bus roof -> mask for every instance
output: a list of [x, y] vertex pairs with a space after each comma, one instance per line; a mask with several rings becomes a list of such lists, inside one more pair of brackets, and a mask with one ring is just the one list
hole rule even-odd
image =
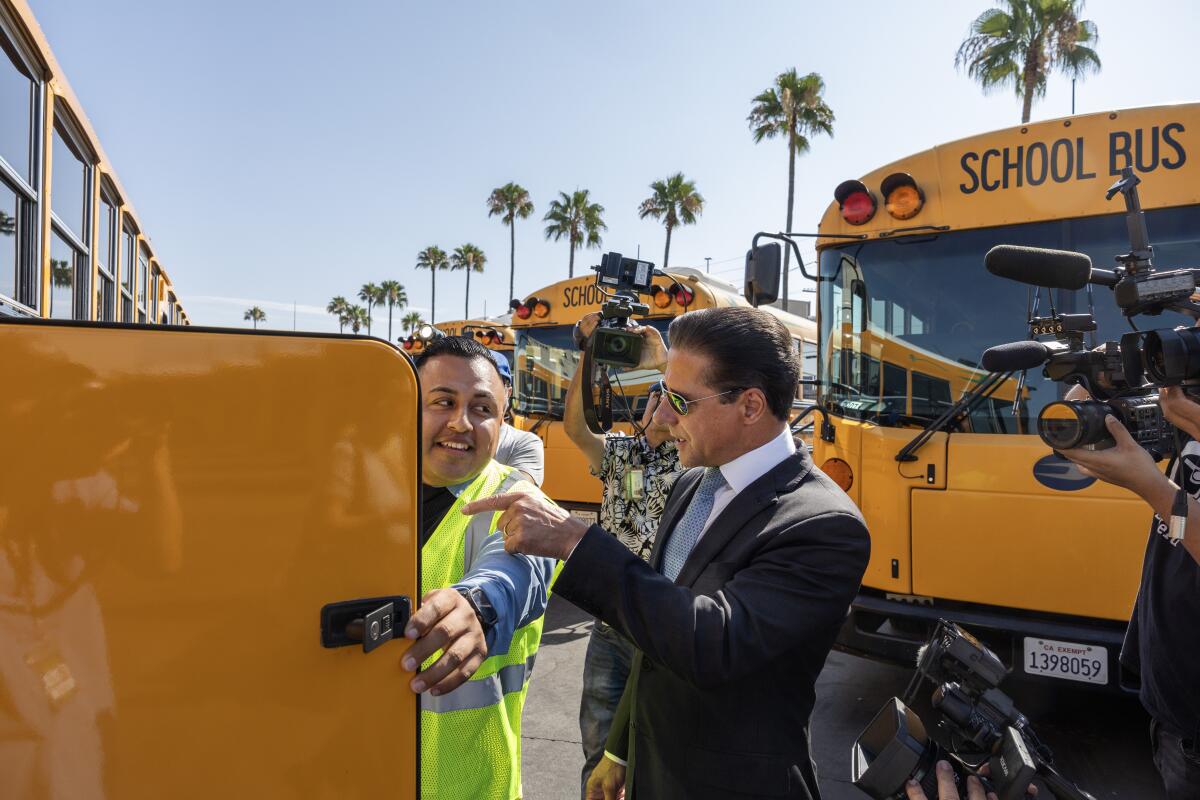
[[[875, 169], [859, 179], [878, 204], [874, 214], [865, 224], [853, 225], [844, 220], [836, 200], [826, 209], [818, 229], [821, 234], [858, 235], [865, 239], [927, 234], [932, 231], [966, 229], [1118, 213], [1125, 210], [1119, 198], [1106, 203], [1105, 192], [1125, 166], [1132, 166], [1143, 180], [1139, 189], [1144, 209], [1200, 203], [1200, 181], [1195, 173], [1200, 155], [1200, 103], [1186, 103], [1080, 115], [1007, 128], [943, 144]], [[885, 178], [898, 173], [908, 174], [923, 193], [925, 203], [915, 215], [904, 220], [893, 218], [886, 209], [881, 186]], [[824, 237], [817, 240], [819, 249], [847, 240]]]
[[[514, 317], [510, 324], [515, 329], [554, 325], [572, 325], [585, 315], [598, 310], [606, 298], [596, 285], [595, 275], [589, 272], [581, 276], [563, 280], [537, 290], [524, 296], [527, 301], [537, 297], [549, 304], [549, 315], [541, 318], [531, 317], [525, 320]], [[749, 305], [737, 286], [693, 268], [676, 267], [666, 271], [666, 276], [655, 276], [653, 283], [666, 290], [675, 282], [690, 290], [694, 298], [688, 309]], [[763, 306], [764, 310], [783, 321], [792, 333], [803, 338], [815, 340], [815, 322], [811, 319], [787, 312], [779, 308]], [[666, 308], [659, 308], [647, 297], [642, 297], [651, 310], [648, 315], [635, 319], [672, 319], [686, 310], [673, 300]]]

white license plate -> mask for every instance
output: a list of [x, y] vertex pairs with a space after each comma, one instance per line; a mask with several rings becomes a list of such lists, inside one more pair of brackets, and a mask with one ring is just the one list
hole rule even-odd
[[1108, 684], [1108, 652], [1104, 647], [1030, 637], [1024, 637], [1024, 673], [1102, 685]]
[[598, 513], [594, 511], [574, 509], [570, 511], [571, 515], [589, 524], [598, 524]]

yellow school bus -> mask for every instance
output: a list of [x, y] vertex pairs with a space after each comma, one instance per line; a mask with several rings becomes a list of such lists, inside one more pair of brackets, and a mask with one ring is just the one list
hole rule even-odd
[[[585, 458], [567, 436], [562, 420], [567, 389], [581, 357], [572, 337], [574, 324], [587, 314], [599, 311], [606, 298], [597, 287], [594, 274], [557, 282], [513, 301], [512, 327], [516, 334], [514, 373], [515, 414], [521, 427], [535, 432], [544, 441], [546, 469], [543, 490], [563, 506], [595, 522], [601, 495], [601, 484], [590, 472]], [[634, 318], [635, 322], [653, 326], [666, 336], [671, 319], [690, 310], [747, 304], [736, 287], [692, 268], [672, 268], [665, 277], [654, 277], [654, 294], [643, 299], [651, 311], [645, 318]], [[648, 387], [661, 377], [656, 371], [635, 370], [613, 374], [614, 418], [641, 419]], [[816, 379], [816, 322], [772, 307], [763, 307], [786, 323], [804, 360], [805, 378]], [[797, 395], [803, 400], [805, 391], [802, 385]], [[617, 426], [628, 433], [629, 425]]]
[[[818, 316], [820, 332], [819, 396], [825, 419], [814, 442], [814, 460], [838, 478], [865, 514], [872, 536], [872, 559], [839, 644], [847, 650], [908, 664], [939, 616], [966, 623], [1008, 661], [1018, 676], [1110, 688], [1132, 688], [1135, 678], [1122, 674], [1116, 658], [1136, 589], [1151, 515], [1147, 507], [1130, 494], [1088, 478], [1033, 436], [1039, 409], [1063, 396], [1064, 388], [1030, 369], [1022, 385], [1009, 381], [950, 432], [940, 431], [912, 447], [921, 430], [987, 373], [980, 365], [982, 351], [994, 345], [1027, 338], [1031, 310], [1094, 314], [1099, 328], [1087, 344], [1100, 344], [1129, 330], [1108, 289], [1039, 291], [986, 273], [983, 254], [1002, 243], [1083, 251], [1101, 268], [1130, 249], [1120, 196], [1108, 203], [1104, 193], [1127, 165], [1137, 172], [1157, 267], [1196, 266], [1200, 258], [1200, 103], [1096, 113], [1026, 125], [940, 145], [841, 183], [820, 223]], [[1190, 324], [1190, 320], [1168, 313], [1158, 318], [1138, 318], [1142, 328]]]
[[151, 324], [189, 324], [187, 314], [134, 209], [83, 110], [24, 0], [0, 0], [0, 215], [0, 314], [49, 318]]

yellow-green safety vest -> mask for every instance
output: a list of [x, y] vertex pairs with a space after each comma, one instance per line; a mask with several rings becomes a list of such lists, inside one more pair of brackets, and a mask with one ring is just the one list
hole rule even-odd
[[[439, 696], [421, 694], [421, 792], [423, 800], [514, 800], [521, 797], [521, 722], [528, 684], [542, 632], [543, 615], [515, 630], [508, 652], [487, 658], [469, 680], [450, 693]], [[481, 545], [495, 530], [500, 513], [465, 516], [459, 511], [468, 502], [506, 492], [526, 477], [510, 467], [492, 461], [458, 497], [421, 550], [421, 594], [461, 581]], [[427, 668], [442, 654], [439, 650], [421, 668]]]

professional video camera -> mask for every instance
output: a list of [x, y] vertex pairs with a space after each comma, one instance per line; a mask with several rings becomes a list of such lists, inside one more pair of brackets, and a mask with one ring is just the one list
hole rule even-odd
[[[596, 433], [604, 433], [612, 429], [612, 390], [608, 372], [609, 366], [627, 370], [636, 368], [640, 361], [643, 341], [641, 335], [630, 330], [629, 320], [634, 314], [645, 315], [649, 313], [649, 306], [638, 301], [640, 296], [652, 294], [652, 276], [664, 274], [654, 269], [653, 263], [624, 257], [619, 253], [611, 252], [604, 255], [600, 264], [592, 268], [597, 272], [596, 285], [608, 298], [600, 309], [601, 320], [583, 347], [584, 354], [581, 368], [590, 381], [582, 396], [584, 417], [589, 429]], [[592, 385], [599, 389], [599, 402], [593, 397]]]
[[851, 748], [853, 784], [876, 800], [906, 797], [904, 784], [911, 779], [919, 782], [928, 798], [937, 798], [935, 764], [945, 759], [954, 766], [957, 783], [989, 764], [989, 775], [980, 779], [1003, 800], [1022, 799], [1035, 776], [1040, 778], [1055, 796], [1063, 800], [1095, 800], [1054, 769], [1052, 752], [1037, 738], [1026, 717], [1017, 710], [1012, 700], [997, 687], [1008, 671], [998, 657], [958, 625], [941, 619], [930, 640], [919, 652], [916, 674], [905, 696], [910, 700], [924, 678], [936, 685], [931, 701], [939, 717], [935, 731], [941, 741], [928, 733], [920, 718], [899, 698], [891, 697]]
[[[1162, 417], [1158, 392], [1162, 386], [1200, 386], [1200, 329], [1184, 328], [1131, 332], [1094, 350], [1084, 346], [1084, 334], [1097, 330], [1092, 314], [1058, 314], [1050, 291], [1050, 316], [1029, 317], [1030, 340], [996, 346], [984, 352], [982, 365], [993, 373], [1010, 373], [1044, 365], [1043, 374], [1051, 380], [1085, 387], [1093, 399], [1085, 401], [1059, 401], [1046, 405], [1038, 416], [1038, 432], [1044, 442], [1056, 450], [1075, 448], [1104, 449], [1116, 444], [1104, 425], [1105, 415], [1112, 414], [1157, 461], [1170, 455], [1176, 450], [1176, 430]], [[1077, 290], [1089, 284], [1112, 287], [1116, 303], [1128, 320], [1139, 314], [1157, 315], [1168, 309], [1200, 316], [1200, 306], [1191, 299], [1197, 288], [1197, 269], [1154, 270], [1147, 228], [1137, 189], [1140, 180], [1128, 166], [1105, 195], [1110, 200], [1119, 193], [1125, 199], [1130, 251], [1115, 258], [1120, 264], [1115, 270], [1093, 269], [1090, 258], [1082, 253], [1005, 245], [993, 247], [984, 258], [988, 271], [994, 274], [1043, 288]], [[1035, 340], [1048, 334], [1056, 340], [1048, 343]]]

